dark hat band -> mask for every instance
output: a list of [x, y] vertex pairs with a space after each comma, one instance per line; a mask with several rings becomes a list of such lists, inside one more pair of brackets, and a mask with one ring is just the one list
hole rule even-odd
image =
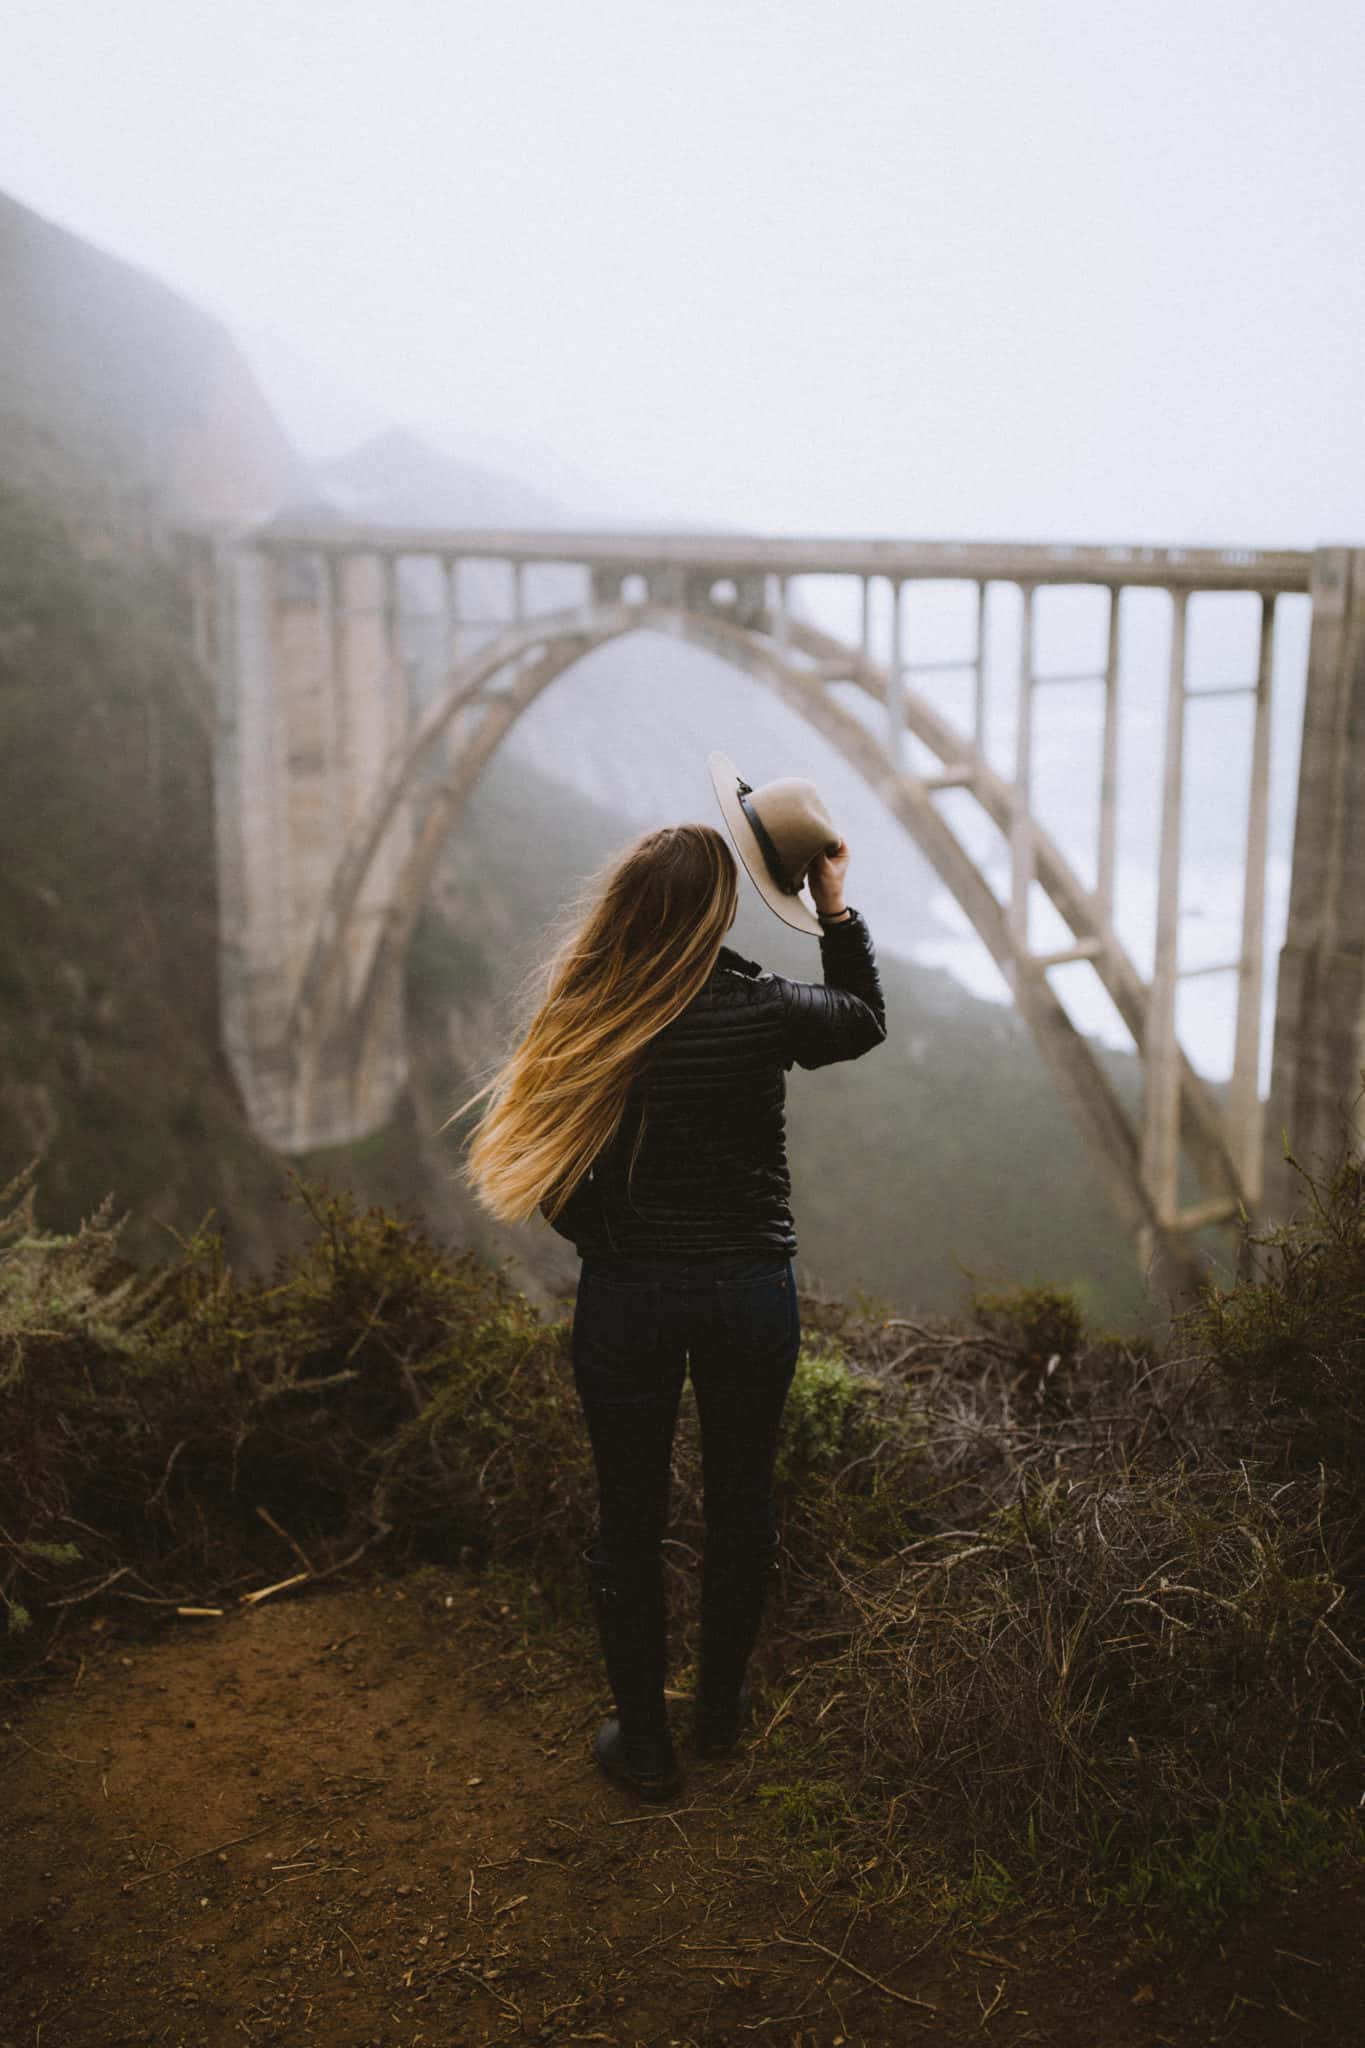
[[753, 831], [771, 878], [777, 887], [788, 895], [800, 895], [800, 883], [789, 880], [785, 874], [779, 853], [756, 811], [746, 799], [753, 788], [741, 779], [737, 784], [737, 795], [743, 813]]

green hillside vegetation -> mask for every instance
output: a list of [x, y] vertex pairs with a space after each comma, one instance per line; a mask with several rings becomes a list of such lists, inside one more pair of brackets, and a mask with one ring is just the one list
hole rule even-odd
[[0, 1175], [42, 1156], [44, 1222], [68, 1230], [117, 1187], [132, 1211], [124, 1249], [133, 1257], [159, 1260], [170, 1248], [169, 1230], [189, 1231], [213, 1208], [223, 1215], [233, 1256], [267, 1258], [279, 1176], [274, 1158], [250, 1136], [218, 1045], [216, 893], [210, 758], [201, 680], [189, 658], [174, 576], [166, 562], [140, 551], [110, 550], [95, 562], [57, 516], [0, 487], [0, 991]]
[[[1350, 1161], [1314, 1187], [1296, 1224], [1255, 1245], [1252, 1278], [1204, 1298], [1165, 1353], [1095, 1334], [1064, 1290], [1032, 1290], [980, 1301], [968, 1327], [879, 1319], [806, 1297], [803, 1351], [784, 1421], [778, 1484], [787, 1571], [756, 1665], [759, 1796], [791, 1858], [850, 1897], [979, 1920], [1051, 1905], [1124, 1919], [1181, 1948], [1208, 1939], [1264, 1896], [1360, 1852], [1358, 1765], [1364, 1717], [1365, 1170]], [[463, 1569], [488, 1577], [529, 1628], [558, 1631], [594, 1655], [577, 1562], [595, 1507], [590, 1458], [568, 1371], [566, 1320], [543, 1321], [496, 1269], [438, 1248], [418, 1225], [294, 1179], [310, 1240], [263, 1283], [236, 1280], [210, 1230], [149, 1276], [124, 1263], [107, 1216], [64, 1239], [37, 1228], [27, 1176], [0, 1194], [0, 1385], [11, 1426], [0, 1444], [0, 1653], [15, 1674], [51, 1665], [66, 1617], [112, 1612], [154, 1631], [177, 1603], [214, 1606], [278, 1579], [281, 1520], [315, 1579], [356, 1564]], [[669, 1561], [675, 1685], [695, 1677], [702, 1485], [692, 1404], [681, 1427]]]

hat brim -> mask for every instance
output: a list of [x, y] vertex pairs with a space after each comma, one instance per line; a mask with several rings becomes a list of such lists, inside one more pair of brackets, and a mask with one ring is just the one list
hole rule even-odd
[[738, 790], [741, 778], [734, 764], [724, 752], [715, 749], [708, 755], [707, 766], [724, 820], [747, 873], [764, 902], [778, 918], [795, 930], [818, 937], [822, 936], [823, 929], [815, 913], [801, 896], [785, 893], [772, 878], [756, 836], [741, 806]]

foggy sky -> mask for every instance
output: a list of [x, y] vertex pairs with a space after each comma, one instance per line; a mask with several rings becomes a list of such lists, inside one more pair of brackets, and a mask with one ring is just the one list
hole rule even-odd
[[4, 0], [0, 188], [159, 275], [247, 333], [265, 333], [318, 366], [317, 439], [381, 418], [542, 443], [649, 518], [780, 530], [1301, 545], [1365, 537], [1365, 417], [1360, 366], [1365, 310], [1365, 12], [1351, 0], [1149, 0], [1139, 9], [1093, 0], [477, 0], [124, 0]]

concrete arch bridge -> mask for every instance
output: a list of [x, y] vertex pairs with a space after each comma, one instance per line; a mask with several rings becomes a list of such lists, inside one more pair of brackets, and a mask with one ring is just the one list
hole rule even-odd
[[[1266, 552], [620, 533], [462, 532], [276, 523], [253, 531], [187, 537], [199, 650], [215, 679], [223, 1039], [254, 1128], [286, 1153], [351, 1140], [383, 1125], [406, 1078], [401, 964], [442, 844], [495, 749], [545, 690], [593, 651], [643, 629], [675, 636], [734, 665], [806, 719], [852, 765], [934, 867], [1001, 969], [1141, 1260], [1176, 1289], [1192, 1279], [1195, 1235], [1213, 1225], [1277, 1213], [1292, 1192], [1280, 1132], [1304, 1160], [1330, 1157], [1348, 1117], [1360, 1142], [1358, 1090], [1365, 1051], [1365, 549]], [[1211, 1089], [1177, 1038], [1176, 990], [1191, 970], [1180, 961], [1182, 807], [1189, 779], [1185, 716], [1191, 696], [1243, 694], [1253, 706], [1247, 786], [1226, 793], [1246, 814], [1240, 947], [1218, 967], [1236, 979], [1235, 1053], [1227, 1090]], [[1126, 591], [1168, 592], [1171, 625], [1163, 677], [1164, 737], [1153, 972], [1142, 974], [1115, 932], [1116, 825], [1123, 769], [1119, 739], [1120, 619]], [[1289, 593], [1311, 599], [1311, 628], [1287, 937], [1279, 958], [1270, 1104], [1259, 1093], [1276, 604]], [[1102, 706], [1095, 880], [1085, 882], [1036, 814], [1034, 698], [1057, 683], [1093, 685]], [[1144, 1070], [1141, 1115], [1129, 1115], [1050, 978], [1058, 966], [1087, 961], [1131, 1033]], [[1203, 594], [1234, 591], [1259, 601], [1255, 672], [1200, 690], [1187, 679], [1189, 609]], [[1081, 672], [1047, 672], [1035, 658], [1037, 593], [1055, 585], [1098, 588], [1108, 615], [1105, 656]], [[1013, 761], [1007, 773], [986, 758], [987, 592], [1004, 583], [1019, 591]], [[975, 645], [955, 661], [917, 662], [906, 638], [915, 587], [926, 583], [966, 585], [976, 622]], [[1004, 842], [1008, 886], [995, 887], [955, 819], [965, 799]], [[843, 638], [812, 622], [810, 591], [841, 582], [858, 626]], [[952, 719], [943, 710], [943, 675], [964, 671], [971, 711]], [[1032, 937], [1041, 894], [1067, 937], [1043, 950]], [[417, 642], [427, 646], [427, 685], [415, 687]]]

